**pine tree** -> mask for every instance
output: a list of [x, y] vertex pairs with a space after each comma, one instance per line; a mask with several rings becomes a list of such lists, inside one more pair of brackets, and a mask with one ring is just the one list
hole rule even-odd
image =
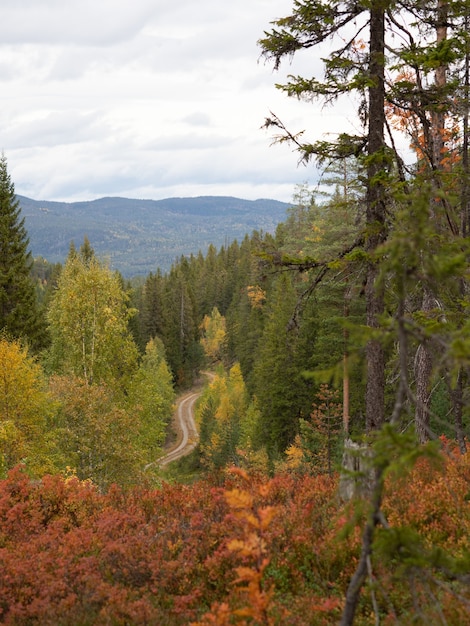
[[[352, 155], [360, 157], [366, 173], [366, 220], [362, 240], [357, 242], [364, 250], [367, 340], [366, 431], [380, 431], [385, 442], [388, 433], [397, 438], [396, 424], [411, 402], [417, 405], [417, 433], [421, 442], [429, 436], [429, 405], [435, 365], [439, 364], [456, 378], [459, 366], [468, 367], [464, 326], [452, 329], [452, 319], [456, 317], [450, 296], [462, 284], [461, 297], [453, 298], [466, 305], [468, 261], [467, 242], [459, 240], [457, 227], [458, 201], [466, 195], [458, 191], [456, 171], [448, 166], [456, 157], [453, 148], [459, 128], [458, 117], [463, 109], [468, 120], [468, 94], [460, 89], [459, 77], [468, 65], [468, 2], [396, 3], [375, 0], [361, 4], [335, 0], [295, 0], [292, 15], [275, 21], [273, 30], [260, 42], [264, 54], [273, 60], [276, 68], [284, 58], [332, 39], [340, 44], [324, 60], [324, 81], [291, 76], [287, 85], [279, 86], [289, 95], [308, 100], [320, 98], [330, 102], [343, 95], [355, 92], [360, 99], [359, 118], [364, 124], [363, 136], [339, 135], [337, 142], [303, 143], [301, 134], [291, 134], [275, 115], [265, 125], [281, 130], [279, 141], [293, 141], [305, 163], [314, 155], [324, 161]], [[352, 626], [361, 589], [368, 575], [376, 525], [379, 521], [387, 467], [394, 456], [379, 444], [374, 451], [374, 474], [370, 490], [371, 511], [364, 529], [360, 560], [348, 588], [341, 626]], [[385, 113], [392, 104], [411, 125], [412, 137], [419, 156], [415, 167], [407, 171]], [[390, 339], [398, 343], [399, 375], [390, 386], [384, 374]], [[409, 352], [412, 342], [417, 342], [423, 358], [417, 360], [415, 397], [410, 391]], [[396, 394], [393, 410], [385, 412], [385, 391]], [[462, 402], [463, 397], [460, 391], [453, 402], [454, 406]], [[388, 414], [391, 425], [381, 428]], [[415, 310], [418, 293], [422, 304]], [[468, 170], [463, 163], [464, 184]], [[390, 294], [396, 299], [390, 308]], [[466, 75], [461, 84], [469, 86]]]
[[21, 208], [15, 194], [14, 186], [8, 173], [6, 157], [2, 154], [0, 161], [0, 329], [15, 338], [25, 340], [34, 348], [40, 347], [43, 337], [36, 299], [35, 287], [30, 274], [32, 263], [31, 253], [28, 249], [29, 241], [21, 213]]

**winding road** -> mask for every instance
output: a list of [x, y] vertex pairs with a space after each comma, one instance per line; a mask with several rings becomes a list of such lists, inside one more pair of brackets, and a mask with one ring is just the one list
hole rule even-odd
[[175, 426], [178, 433], [178, 441], [175, 448], [174, 447], [156, 462], [162, 467], [190, 453], [196, 447], [199, 438], [194, 418], [194, 406], [196, 401], [200, 395], [202, 391], [193, 391], [186, 394], [178, 399], [175, 414]]

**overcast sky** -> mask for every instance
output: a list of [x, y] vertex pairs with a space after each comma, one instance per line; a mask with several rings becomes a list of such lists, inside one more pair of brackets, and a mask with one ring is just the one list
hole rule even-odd
[[298, 155], [288, 146], [271, 146], [273, 134], [260, 128], [271, 109], [294, 131], [308, 129], [308, 139], [321, 139], [325, 132], [341, 130], [348, 116], [343, 112], [289, 99], [274, 87], [290, 72], [312, 75], [321, 64], [312, 51], [277, 74], [261, 58], [257, 41], [273, 19], [290, 14], [293, 0], [0, 0], [0, 83], [1, 87], [0, 142], [17, 193], [36, 199], [71, 201], [110, 196], [157, 199], [174, 196], [231, 195], [249, 199], [268, 198], [291, 201], [296, 185], [307, 181], [313, 186], [318, 179], [314, 167], [297, 166]]

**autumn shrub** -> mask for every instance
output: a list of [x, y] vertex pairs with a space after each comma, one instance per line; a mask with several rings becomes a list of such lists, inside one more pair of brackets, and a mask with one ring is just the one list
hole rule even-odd
[[[265, 624], [293, 626], [337, 625], [342, 610], [345, 591], [360, 555], [362, 513], [356, 504], [343, 505], [337, 497], [337, 477], [279, 474], [268, 480], [239, 469], [227, 472], [223, 484], [202, 480], [189, 485], [163, 483], [159, 489], [110, 487], [104, 494], [90, 482], [50, 475], [33, 482], [22, 468], [14, 468], [0, 486], [0, 622], [12, 625], [160, 624], [169, 626], [223, 624]], [[361, 597], [355, 623], [359, 626], [373, 624], [379, 615], [382, 624], [463, 624], [470, 600], [468, 588], [470, 519], [469, 501], [469, 459], [454, 453], [445, 459], [440, 469], [420, 461], [409, 477], [389, 480], [383, 506], [384, 524], [378, 526], [367, 584]]]
[[423, 541], [428, 547], [438, 545], [444, 549], [460, 546], [468, 549], [470, 545], [470, 523], [468, 498], [470, 494], [470, 459], [468, 454], [462, 455], [457, 447], [449, 446], [443, 455], [439, 466], [425, 458], [418, 460], [411, 477], [400, 479], [390, 486], [389, 494], [385, 504], [391, 524], [407, 524], [420, 533]]
[[378, 595], [392, 623], [397, 614], [401, 612], [403, 623], [421, 624], [442, 623], [459, 625], [467, 622], [470, 603], [470, 511], [470, 457], [459, 452], [458, 447], [450, 443], [438, 463], [425, 458], [419, 459], [410, 475], [406, 477], [390, 477], [384, 504], [384, 513], [389, 525], [379, 531], [375, 544], [378, 584]]

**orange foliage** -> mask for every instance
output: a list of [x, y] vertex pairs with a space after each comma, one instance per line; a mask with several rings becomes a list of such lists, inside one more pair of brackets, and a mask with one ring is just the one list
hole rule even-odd
[[[432, 139], [433, 134], [439, 136], [442, 145], [440, 163], [436, 165], [444, 172], [449, 172], [461, 159], [459, 147], [460, 130], [459, 125], [450, 115], [445, 115], [443, 127], [438, 127], [433, 123], [432, 114], [426, 114], [419, 101], [419, 96], [418, 92], [406, 107], [400, 107], [388, 101], [385, 106], [386, 114], [390, 125], [393, 129], [406, 134], [410, 137], [410, 147], [414, 150], [421, 165], [428, 162], [433, 149], [429, 144]], [[416, 79], [412, 70], [403, 70], [396, 78], [395, 82], [399, 84], [408, 85], [408, 89], [416, 90]], [[427, 136], [423, 127], [423, 121], [417, 113], [421, 106], [421, 116], [428, 115], [428, 122], [430, 129]]]
[[[159, 490], [137, 489], [125, 491], [115, 487], [102, 494], [91, 483], [49, 475], [33, 483], [21, 468], [15, 468], [0, 485], [0, 622], [6, 624], [117, 624], [149, 624], [214, 626], [265, 624], [292, 626], [337, 625], [346, 588], [360, 553], [360, 526], [352, 517], [352, 507], [338, 503], [336, 477], [280, 474], [267, 481], [239, 469], [228, 472], [222, 487], [203, 480], [190, 486], [163, 484]], [[419, 534], [424, 546], [437, 548], [459, 557], [470, 552], [470, 458], [451, 448], [441, 471], [421, 460], [409, 478], [391, 479], [384, 502], [384, 512], [391, 528], [409, 527]], [[456, 580], [449, 584], [431, 569], [421, 574], [416, 567], [401, 577], [397, 553], [392, 563], [372, 560], [376, 598], [384, 624], [414, 624], [414, 605], [417, 601], [424, 623], [436, 623], [439, 610], [449, 626], [464, 624], [470, 591]], [[370, 625], [373, 613], [369, 594], [364, 592], [357, 618], [358, 625]]]
[[393, 525], [408, 524], [419, 531], [427, 545], [440, 545], [444, 550], [456, 547], [470, 549], [470, 519], [468, 502], [470, 498], [470, 454], [462, 455], [457, 446], [447, 444], [447, 450], [441, 470], [434, 469], [429, 460], [420, 459], [413, 472], [412, 479], [399, 481], [390, 492], [385, 502], [385, 507], [390, 521]]

